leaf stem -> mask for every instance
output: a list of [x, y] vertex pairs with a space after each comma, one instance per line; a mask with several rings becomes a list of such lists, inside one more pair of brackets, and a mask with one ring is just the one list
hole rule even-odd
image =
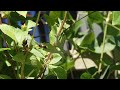
[[27, 76], [26, 78], [27, 78], [36, 70], [33, 69]]
[[[103, 57], [105, 45], [105, 41], [107, 33], [107, 30], [108, 24], [106, 24], [104, 30], [103, 43], [102, 42], [101, 52], [100, 61], [98, 69], [98, 73], [99, 73], [103, 70], [101, 70]], [[106, 23], [108, 23], [110, 18], [111, 12], [109, 10], [108, 15], [106, 19]]]
[[67, 18], [67, 15], [68, 11], [65, 11], [64, 19], [63, 20], [59, 30], [57, 34], [57, 38], [61, 33], [63, 28]]

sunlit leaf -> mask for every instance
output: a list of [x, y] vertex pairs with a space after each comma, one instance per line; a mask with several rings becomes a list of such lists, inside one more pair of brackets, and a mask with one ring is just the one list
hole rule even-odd
[[15, 36], [15, 28], [9, 25], [5, 24], [1, 24], [0, 27], [1, 31], [5, 34], [7, 35], [14, 40], [17, 41], [16, 37]]
[[27, 11], [16, 11], [17, 13], [25, 17], [26, 19]]
[[1, 16], [4, 17], [8, 17], [12, 11], [1, 11]]
[[12, 50], [9, 48], [0, 48], [0, 52], [3, 51], [8, 50]]
[[41, 52], [36, 49], [33, 48], [30, 52], [34, 54], [36, 56], [42, 58], [44, 58], [43, 54], [41, 54]]
[[113, 11], [112, 14], [113, 14], [112, 17], [113, 15], [112, 21], [112, 25], [120, 25], [120, 11]]
[[58, 79], [67, 79], [67, 73], [62, 67], [58, 67], [53, 69]]
[[84, 72], [86, 73], [83, 73], [80, 77], [80, 79], [93, 79], [91, 74]]
[[36, 26], [36, 23], [31, 20], [28, 20], [27, 25], [27, 30], [29, 31], [33, 30], [31, 28]]
[[53, 54], [53, 58], [49, 64], [54, 64], [60, 61], [62, 57], [58, 54], [56, 53], [57, 54]]
[[57, 38], [56, 39], [57, 31], [57, 25], [53, 25], [55, 26], [52, 26], [52, 28], [50, 32], [50, 44], [52, 44], [52, 46], [55, 42]]
[[[115, 45], [110, 43], [106, 43], [105, 46], [103, 53], [104, 51], [104, 53], [107, 52], [112, 51], [115, 47]], [[101, 53], [102, 48], [101, 50], [102, 46], [102, 44], [99, 48], [99, 46], [95, 46], [95, 52], [97, 53]]]

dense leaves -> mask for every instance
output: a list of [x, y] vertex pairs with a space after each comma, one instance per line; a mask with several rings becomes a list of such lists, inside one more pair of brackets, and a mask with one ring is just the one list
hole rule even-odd
[[[75, 21], [71, 15], [68, 11], [49, 11], [49, 14], [40, 11], [41, 15], [37, 12], [36, 12], [35, 16], [31, 17], [28, 13], [28, 11], [1, 11], [0, 38], [0, 79], [39, 79], [37, 78], [46, 79], [65, 79], [69, 78], [90, 79], [108, 79], [112, 77], [116, 78], [120, 78], [120, 72], [119, 74], [120, 66], [120, 11], [84, 11], [86, 16], [88, 14], [86, 17], [87, 30], [81, 30], [84, 29], [84, 21], [82, 19], [78, 19], [82, 11], [78, 11], [77, 19]], [[50, 30], [49, 33], [50, 42], [38, 42], [35, 37], [40, 37], [45, 36], [48, 31], [44, 31], [46, 33], [38, 34], [41, 29], [41, 33], [44, 29], [37, 27], [40, 23], [38, 22], [42, 22], [44, 26], [42, 27], [46, 28], [47, 25]], [[37, 30], [34, 35], [37, 33], [38, 36], [33, 36], [29, 33], [34, 32], [33, 28]], [[99, 29], [94, 26], [95, 25], [99, 26], [101, 30], [100, 33], [96, 33]], [[91, 65], [93, 61], [95, 65]], [[81, 63], [74, 64], [80, 61]]]

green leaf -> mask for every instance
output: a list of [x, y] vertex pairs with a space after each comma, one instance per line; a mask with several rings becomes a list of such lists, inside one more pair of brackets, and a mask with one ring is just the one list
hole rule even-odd
[[54, 53], [58, 53], [61, 52], [56, 49], [58, 48], [48, 43], [44, 44], [47, 46], [47, 49], [44, 49], [45, 51]]
[[59, 66], [51, 65], [50, 63], [49, 68], [52, 69], [57, 68]]
[[46, 14], [43, 16], [45, 17], [48, 24], [50, 28], [57, 22], [58, 24], [58, 19], [59, 17], [62, 21], [63, 20], [65, 13], [65, 11], [50, 11], [49, 16]]
[[120, 25], [120, 11], [114, 11], [111, 13], [113, 13], [112, 17], [113, 15], [112, 20], [112, 25]]
[[15, 36], [17, 40], [18, 44], [22, 45], [23, 40], [27, 38], [28, 40], [27, 36], [28, 38], [28, 31], [23, 31], [17, 28], [15, 31]]
[[91, 74], [89, 73], [85, 73], [87, 72], [83, 73], [80, 77], [80, 79], [93, 79]]
[[111, 71], [116, 70], [120, 70], [120, 65], [114, 65], [110, 67], [110, 70], [113, 70]]
[[8, 50], [12, 50], [9, 48], [0, 48], [0, 52], [3, 51]]
[[43, 66], [40, 64], [42, 64], [38, 58], [36, 58], [38, 57], [31, 53], [28, 53], [27, 57], [25, 61], [25, 64], [30, 65], [36, 68], [39, 68]]
[[79, 29], [80, 28], [82, 24], [81, 20], [79, 20], [75, 22], [71, 28], [71, 30], [72, 30], [74, 35], [76, 35], [78, 33]]
[[62, 21], [64, 19], [65, 11], [50, 11], [49, 16], [50, 17], [54, 20], [55, 23], [58, 19], [59, 17]]
[[11, 64], [8, 60], [5, 60], [5, 62], [8, 67], [12, 65]]
[[53, 70], [56, 75], [58, 79], [67, 79], [67, 72], [61, 67], [56, 67], [58, 68], [54, 68]]
[[17, 13], [25, 17], [26, 19], [27, 11], [16, 11]]
[[25, 61], [25, 57], [24, 52], [19, 52], [21, 53], [17, 53], [14, 57], [13, 55], [13, 60], [18, 62], [22, 62], [21, 63]]
[[31, 31], [32, 29], [31, 28], [36, 26], [36, 23], [31, 20], [28, 20], [27, 25], [27, 31]]
[[109, 25], [107, 29], [107, 35], [117, 36], [120, 32], [118, 29], [116, 29]]
[[53, 74], [49, 75], [48, 75], [44, 78], [47, 79], [57, 79], [57, 77]]
[[14, 27], [6, 24], [1, 24], [0, 27], [1, 31], [8, 36], [17, 42], [21, 44], [22, 42], [28, 34], [28, 32], [26, 31], [22, 31], [21, 29], [17, 28]]
[[[59, 25], [58, 30], [59, 30], [61, 26], [63, 19], [62, 21], [59, 17], [58, 19]], [[70, 25], [66, 23], [65, 22], [63, 28], [65, 28], [66, 29], [70, 27]], [[58, 31], [57, 32], [58, 34]]]
[[[88, 16], [91, 22], [96, 23], [101, 23], [105, 20], [104, 19], [102, 15], [99, 11], [96, 11], [91, 14], [89, 15]], [[87, 12], [90, 13], [92, 12]]]
[[35, 57], [37, 56], [31, 55], [30, 58], [29, 58], [32, 66], [35, 66], [38, 67], [36, 66], [40, 67], [40, 65], [38, 59]]
[[1, 31], [5, 34], [7, 35], [14, 40], [17, 41], [15, 35], [15, 28], [9, 25], [5, 24], [1, 24], [0, 27]]
[[[108, 52], [112, 51], [115, 47], [115, 45], [110, 43], [105, 43], [105, 47], [103, 52], [105, 53]], [[101, 53], [101, 50], [102, 44], [99, 48], [99, 45], [95, 45], [95, 52], [97, 53]], [[97, 41], [96, 42], [97, 44]]]
[[62, 57], [61, 58], [60, 54], [56, 53], [54, 55], [53, 53], [53, 58], [49, 64], [54, 64], [60, 61]]
[[[36, 68], [31, 65], [26, 64], [24, 68], [24, 73], [26, 77], [27, 75], [28, 78], [27, 79], [29, 78], [30, 77], [35, 77], [36, 76], [38, 72], [35, 72], [38, 70], [34, 69]], [[28, 77], [28, 76], [29, 74], [29, 77]]]
[[50, 44], [52, 44], [52, 46], [55, 42], [57, 38], [56, 39], [57, 31], [57, 25], [53, 25], [55, 26], [52, 26], [52, 28], [50, 32]]
[[1, 15], [3, 17], [8, 17], [12, 11], [0, 11], [2, 12]]
[[55, 22], [53, 18], [45, 14], [44, 17], [45, 17], [49, 27], [51, 28], [54, 24]]
[[[67, 57], [67, 61], [66, 61], [62, 64], [62, 67], [64, 67], [66, 71], [71, 70], [69, 69], [74, 68], [75, 63], [73, 62], [75, 62], [72, 58], [68, 57]], [[63, 60], [66, 60], [66, 57], [65, 59]]]
[[12, 79], [12, 78], [6, 75], [0, 74], [0, 79]]
[[44, 54], [40, 54], [42, 53], [36, 49], [33, 48], [30, 52], [34, 54], [36, 56], [42, 58], [46, 58], [42, 55]]
[[93, 42], [95, 38], [94, 34], [95, 33], [91, 32], [87, 34], [82, 41], [81, 46], [84, 47], [91, 47]]

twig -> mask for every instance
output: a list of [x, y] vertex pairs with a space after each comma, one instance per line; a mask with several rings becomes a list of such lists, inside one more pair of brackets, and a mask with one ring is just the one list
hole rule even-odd
[[57, 34], [57, 37], [60, 35], [63, 29], [63, 27], [66, 21], [67, 17], [67, 11], [65, 11], [65, 15], [61, 25], [59, 30]]
[[[102, 65], [102, 61], [104, 52], [105, 45], [105, 41], [107, 33], [107, 30], [108, 24], [106, 24], [104, 30], [104, 34], [102, 46], [101, 50], [100, 63], [98, 68], [98, 72], [99, 74], [102, 70], [101, 69]], [[106, 23], [108, 23], [110, 18], [111, 12], [109, 10], [108, 15], [106, 19]]]
[[89, 73], [88, 70], [87, 66], [82, 56], [82, 54], [80, 50], [80, 55], [85, 67], [87, 72]]
[[[58, 37], [58, 36], [60, 36], [61, 33], [67, 18], [67, 13], [68, 13], [68, 11], [65, 11], [65, 15], [64, 15], [64, 18], [61, 25], [59, 30], [56, 36]], [[50, 58], [51, 58], [52, 54], [51, 52], [48, 55], [46, 60], [46, 63], [44, 65], [45, 65], [44, 69], [42, 73], [40, 73], [40, 75], [37, 76], [42, 76], [40, 77], [42, 79], [44, 75], [44, 73], [46, 71], [47, 65], [46, 64], [48, 64], [50, 61], [49, 60], [50, 60]], [[53, 43], [53, 46], [55, 46], [56, 45], [56, 42]], [[49, 62], [48, 62], [49, 61]]]

